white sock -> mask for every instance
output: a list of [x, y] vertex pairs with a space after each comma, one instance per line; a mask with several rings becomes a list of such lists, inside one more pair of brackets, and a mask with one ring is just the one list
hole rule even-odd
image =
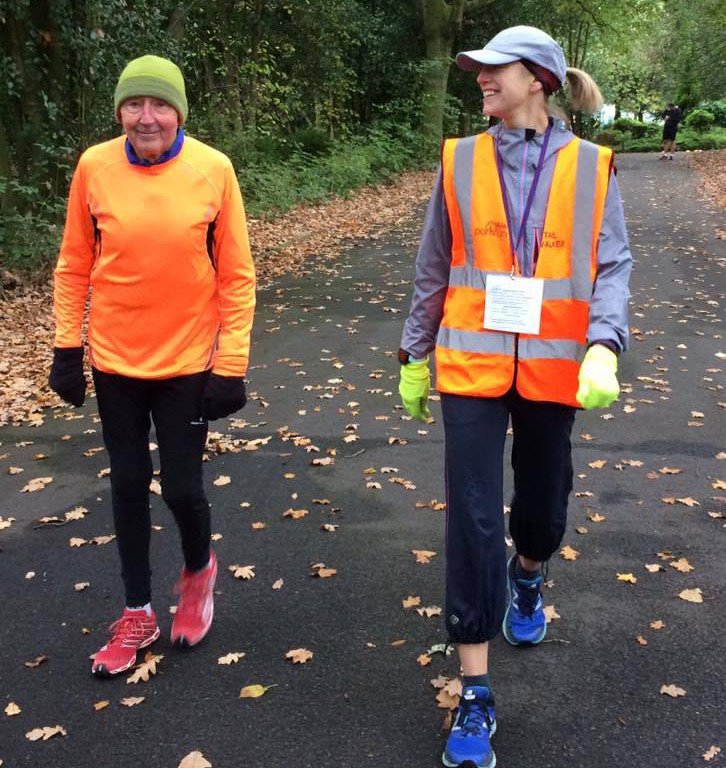
[[152, 608], [150, 603], [147, 603], [144, 605], [136, 607], [126, 606], [126, 610], [133, 611], [137, 611], [144, 610], [147, 616], [151, 616], [152, 612]]

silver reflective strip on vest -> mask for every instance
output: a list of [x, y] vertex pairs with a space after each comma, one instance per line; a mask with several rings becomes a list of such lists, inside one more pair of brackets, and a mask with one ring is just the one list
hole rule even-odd
[[[481, 270], [468, 265], [451, 267], [448, 281], [449, 287], [461, 287], [485, 290], [486, 280], [489, 275], [505, 275], [510, 273]], [[543, 299], [566, 299], [573, 298], [572, 284], [569, 278], [561, 279], [544, 279]]]
[[464, 352], [510, 355], [514, 355], [514, 335], [496, 332], [484, 332], [466, 331], [440, 326], [437, 338], [437, 346]]
[[449, 286], [454, 287], [459, 287], [474, 288], [480, 290], [485, 290], [486, 280], [487, 276], [491, 274], [503, 274], [477, 269], [468, 263], [464, 266], [451, 266], [449, 276]]
[[474, 161], [474, 154], [477, 136], [459, 139], [455, 147], [453, 177], [455, 190], [463, 232], [463, 237], [467, 264], [473, 266], [474, 262], [472, 235], [472, 192]]
[[594, 206], [599, 154], [597, 146], [585, 141], [579, 141], [575, 196], [572, 253], [572, 287], [573, 297], [588, 302], [592, 295], [592, 286], [590, 269], [593, 233]]
[[523, 360], [542, 359], [581, 360], [584, 355], [586, 346], [571, 340], [551, 340], [535, 338], [520, 338], [518, 348], [518, 357]]

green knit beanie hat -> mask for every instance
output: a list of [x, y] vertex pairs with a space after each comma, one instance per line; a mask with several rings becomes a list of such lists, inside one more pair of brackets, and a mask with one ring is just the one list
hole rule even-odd
[[124, 69], [119, 78], [114, 97], [114, 109], [117, 115], [122, 102], [132, 97], [155, 97], [161, 99], [174, 107], [179, 114], [181, 124], [186, 120], [188, 113], [188, 107], [183, 76], [178, 66], [169, 60], [153, 55], [145, 55], [129, 62]]

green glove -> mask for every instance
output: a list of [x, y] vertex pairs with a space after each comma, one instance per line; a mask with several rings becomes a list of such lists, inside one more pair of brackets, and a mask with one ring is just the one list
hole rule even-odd
[[616, 354], [603, 345], [595, 344], [587, 350], [581, 365], [578, 378], [579, 386], [576, 396], [577, 401], [581, 404], [584, 409], [590, 409], [609, 406], [618, 398], [620, 390], [616, 375], [618, 359]]
[[430, 422], [432, 418], [428, 406], [428, 398], [430, 390], [431, 377], [428, 362], [428, 356], [420, 362], [410, 362], [405, 365], [401, 365], [400, 372], [399, 392], [404, 409], [412, 418], [424, 422]]

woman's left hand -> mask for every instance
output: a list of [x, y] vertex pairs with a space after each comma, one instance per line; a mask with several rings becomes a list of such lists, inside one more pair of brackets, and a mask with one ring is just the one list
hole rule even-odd
[[201, 411], [204, 418], [210, 421], [228, 416], [243, 408], [247, 401], [245, 385], [243, 377], [224, 376], [211, 373], [202, 396]]

